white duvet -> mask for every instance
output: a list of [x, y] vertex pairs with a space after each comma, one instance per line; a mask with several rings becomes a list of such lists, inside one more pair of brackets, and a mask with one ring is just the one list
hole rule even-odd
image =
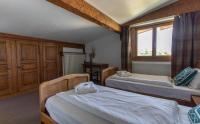
[[179, 124], [179, 109], [177, 103], [173, 101], [160, 99], [142, 95], [130, 93], [128, 92], [116, 90], [100, 90], [100, 92], [98, 93], [93, 93], [81, 95], [67, 95], [66, 92], [58, 93], [57, 96], [58, 96], [82, 109], [91, 113], [95, 115], [111, 122], [115, 124]]
[[131, 75], [127, 77], [123, 77], [119, 76], [116, 74], [112, 76], [111, 76], [106, 80], [113, 79], [122, 80], [136, 82], [148, 84], [161, 86], [172, 87], [173, 87], [173, 84], [168, 76], [151, 75], [143, 74], [131, 73]]

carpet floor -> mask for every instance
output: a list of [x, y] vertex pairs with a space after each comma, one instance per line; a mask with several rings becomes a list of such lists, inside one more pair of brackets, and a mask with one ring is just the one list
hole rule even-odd
[[0, 124], [40, 124], [39, 109], [39, 98], [38, 93], [34, 92], [30, 92], [32, 93], [29, 93], [2, 100], [0, 100]]

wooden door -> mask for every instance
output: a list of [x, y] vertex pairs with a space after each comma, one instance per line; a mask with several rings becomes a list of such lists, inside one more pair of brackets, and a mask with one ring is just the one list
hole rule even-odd
[[18, 87], [19, 91], [23, 91], [36, 88], [39, 85], [40, 81], [39, 61], [39, 46], [38, 42], [30, 41], [18, 41], [16, 42], [17, 46], [17, 67]]
[[9, 41], [3, 40], [5, 39], [0, 39], [0, 96], [11, 95], [9, 94], [13, 93], [14, 89], [14, 85], [15, 81], [13, 80], [12, 69], [12, 61], [11, 57], [12, 59], [11, 52], [11, 42]]
[[60, 76], [60, 57], [59, 48], [59, 44], [57, 43], [44, 42], [42, 48], [43, 54], [42, 59], [43, 59], [42, 63], [43, 65], [42, 69], [43, 75], [43, 81], [46, 81], [54, 79]]

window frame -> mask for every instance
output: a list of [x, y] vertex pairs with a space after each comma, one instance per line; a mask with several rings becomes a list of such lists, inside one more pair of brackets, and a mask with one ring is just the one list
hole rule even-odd
[[[171, 61], [171, 56], [164, 56], [164, 55], [162, 56], [156, 55], [156, 51], [157, 37], [157, 27], [165, 25], [173, 25], [173, 21], [169, 21], [165, 22], [153, 24], [142, 26], [137, 27], [133, 28], [135, 29], [134, 34], [131, 33], [132, 37], [131, 35], [132, 47], [132, 54], [133, 52], [132, 60], [139, 61]], [[147, 29], [147, 28], [151, 28], [153, 29], [152, 40], [152, 56], [136, 56], [138, 55], [137, 52], [138, 52], [137, 49], [137, 45], [138, 39], [137, 34], [138, 30]]]

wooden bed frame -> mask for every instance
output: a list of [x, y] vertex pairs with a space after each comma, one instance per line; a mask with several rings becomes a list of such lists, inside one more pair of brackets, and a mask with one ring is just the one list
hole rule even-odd
[[[102, 69], [101, 76], [101, 82], [102, 80], [101, 85], [105, 86], [105, 80], [109, 77], [115, 74], [118, 70], [118, 68], [116, 67], [109, 67], [107, 68], [103, 70]], [[196, 68], [200, 68], [200, 61], [198, 61], [196, 65]]]
[[[72, 75], [67, 75], [50, 81], [44, 82], [41, 85], [40, 83], [39, 91], [40, 107], [40, 111], [41, 123], [44, 124], [57, 124], [49, 115], [45, 108], [45, 103], [48, 98], [56, 94], [57, 93], [64, 91], [67, 91], [73, 89], [75, 85], [79, 84], [80, 83], [90, 81], [89, 74], [70, 74]], [[103, 70], [101, 75], [101, 81], [102, 79], [101, 85], [104, 85], [105, 87], [105, 80], [110, 76], [114, 74], [118, 71], [118, 68], [114, 67], [110, 67], [108, 68]], [[174, 100], [178, 102], [179, 104], [189, 106], [194, 106], [194, 104], [190, 101], [186, 101], [178, 99], [167, 98], [165, 97], [148, 94], [142, 93], [138, 93], [140, 94], [162, 98], [167, 99]], [[131, 90], [130, 92], [132, 92]], [[139, 92], [135, 92], [137, 93]]]
[[[190, 101], [180, 99], [165, 97], [163, 96], [150, 94], [141, 92], [136, 92], [128, 90], [125, 91], [132, 92], [145, 95], [150, 96], [161, 98], [166, 99], [177, 101], [180, 105], [191, 106], [195, 106], [195, 105], [192, 101], [192, 97]], [[117, 74], [115, 73], [119, 70], [118, 69], [117, 67], [108, 67], [110, 68], [105, 68], [107, 69], [102, 70], [101, 79], [102, 80], [101, 85], [105, 86], [105, 80], [109, 77], [115, 74]], [[197, 67], [200, 68], [200, 61], [198, 65], [197, 63]], [[124, 89], [120, 89], [118, 90], [122, 90]]]
[[70, 74], [72, 75], [68, 75], [49, 81], [45, 82], [41, 84], [40, 83], [39, 91], [40, 107], [40, 111], [41, 123], [44, 124], [57, 124], [49, 115], [45, 108], [45, 103], [48, 98], [56, 94], [57, 93], [64, 91], [67, 91], [73, 89], [75, 85], [79, 84], [80, 83], [89, 81], [89, 79], [90, 79], [88, 74]]

